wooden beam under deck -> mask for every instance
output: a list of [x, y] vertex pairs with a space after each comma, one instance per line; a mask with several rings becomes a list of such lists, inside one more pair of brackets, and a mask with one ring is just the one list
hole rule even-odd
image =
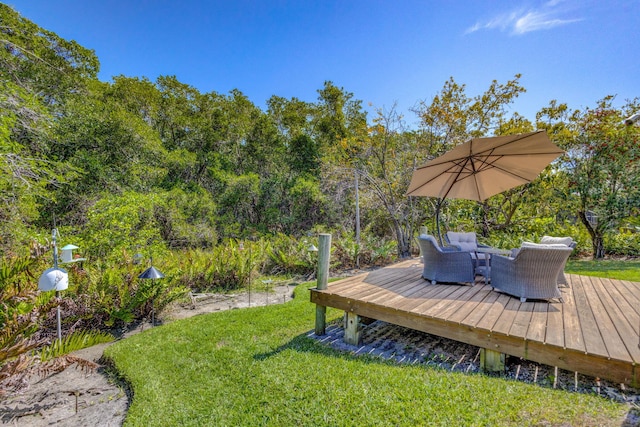
[[421, 277], [422, 265], [418, 259], [411, 259], [382, 269], [329, 283], [327, 290], [311, 289], [311, 302], [366, 317], [380, 320], [544, 364], [636, 387], [640, 385], [640, 350], [639, 345], [640, 311], [640, 283], [568, 274], [569, 286], [560, 288], [563, 302], [557, 300], [520, 302], [519, 298], [500, 293], [481, 282], [472, 285], [442, 284], [432, 285]]

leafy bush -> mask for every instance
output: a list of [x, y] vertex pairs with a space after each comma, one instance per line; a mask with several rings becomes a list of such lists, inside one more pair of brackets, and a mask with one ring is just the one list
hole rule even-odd
[[191, 250], [174, 253], [169, 261], [176, 272], [176, 281], [182, 286], [197, 292], [208, 290], [227, 290], [240, 289], [246, 287], [256, 275], [262, 253], [260, 244], [251, 241], [241, 242], [230, 239], [208, 251], [196, 250]]
[[88, 213], [88, 221], [80, 237], [83, 238], [83, 250], [87, 255], [100, 259], [108, 258], [112, 260], [120, 257], [123, 250], [130, 250], [143, 247], [145, 251], [157, 255], [165, 253], [167, 248], [210, 247], [216, 243], [217, 237], [214, 224], [215, 220], [215, 206], [211, 194], [198, 187], [190, 192], [177, 188], [167, 192], [160, 192], [153, 194], [147, 194], [128, 192], [121, 195], [108, 195], [97, 202]]
[[32, 359], [29, 355], [30, 351], [43, 344], [44, 340], [36, 338], [40, 323], [47, 313], [58, 303], [54, 300], [39, 300], [32, 274], [29, 270], [37, 265], [35, 259], [21, 258], [12, 261], [0, 260], [0, 389], [3, 389], [3, 382], [13, 376], [25, 370], [32, 365]]
[[308, 248], [312, 242], [308, 239], [298, 240], [294, 237], [289, 236], [282, 234], [278, 234], [269, 240], [269, 244], [265, 246], [265, 251], [268, 257], [265, 267], [267, 272], [271, 274], [309, 274], [313, 272], [316, 266], [316, 261], [315, 256], [308, 252]]
[[157, 252], [163, 247], [160, 229], [154, 217], [154, 206], [160, 205], [160, 197], [156, 194], [142, 194], [134, 192], [128, 192], [121, 195], [109, 195], [98, 201], [88, 213], [88, 222], [81, 235], [83, 242], [79, 244], [87, 255], [96, 259], [117, 259], [121, 257], [123, 250], [139, 247], [149, 249], [149, 245], [154, 245], [153, 251]]
[[395, 241], [389, 239], [379, 238], [369, 233], [363, 233], [360, 244], [356, 243], [355, 233], [344, 233], [337, 238], [334, 242], [334, 249], [333, 256], [339, 268], [352, 268], [356, 267], [358, 258], [360, 267], [387, 264], [395, 261], [397, 257], [397, 250]]
[[617, 255], [636, 256], [640, 255], [640, 233], [636, 232], [632, 232], [628, 229], [619, 233], [612, 233], [605, 235], [605, 245], [606, 253], [612, 255]]
[[89, 309], [81, 312], [64, 314], [67, 322], [75, 316], [90, 320], [95, 324], [102, 324], [109, 327], [124, 325], [149, 316], [154, 309], [157, 313], [172, 302], [184, 296], [189, 291], [175, 280], [170, 271], [164, 271], [165, 278], [154, 280], [137, 278], [144, 268], [124, 259], [119, 263], [88, 263], [82, 275], [76, 275], [73, 280], [74, 286], [69, 286], [68, 299], [83, 302], [77, 306]]

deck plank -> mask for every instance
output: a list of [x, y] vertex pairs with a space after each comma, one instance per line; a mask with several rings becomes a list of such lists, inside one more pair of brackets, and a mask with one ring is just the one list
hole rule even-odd
[[534, 341], [545, 342], [549, 303], [547, 302], [535, 302], [532, 311], [529, 327], [526, 334], [525, 339]]
[[574, 295], [574, 289], [579, 286], [581, 286], [578, 276], [567, 275], [569, 281], [570, 280], [570, 285], [561, 289], [563, 296], [563, 306], [564, 348], [571, 348], [581, 352], [586, 352], [586, 349], [581, 325]]
[[457, 298], [457, 294], [464, 292], [463, 286], [448, 285], [450, 286], [433, 285], [429, 285], [428, 294], [421, 295], [419, 300], [405, 302], [396, 306], [398, 310], [419, 314], [426, 316], [428, 316], [428, 310], [435, 305], [446, 305], [451, 300]]
[[566, 348], [565, 344], [564, 325], [563, 320], [565, 303], [553, 300], [549, 303], [547, 313], [547, 325], [544, 339], [544, 343], [561, 347]]
[[509, 330], [509, 335], [521, 337], [526, 337], [527, 332], [528, 332], [535, 303], [530, 301], [525, 302], [521, 302], [521, 303]]
[[588, 279], [586, 276], [577, 276], [577, 282], [573, 285], [574, 294], [577, 310], [585, 345], [586, 352], [593, 354], [609, 357], [606, 346], [600, 333], [594, 313], [587, 296], [587, 290], [586, 283]]
[[592, 308], [600, 334], [606, 347], [609, 357], [617, 359], [623, 360], [629, 357], [626, 347], [615, 326], [611, 316], [614, 313], [608, 313], [601, 299], [601, 295], [597, 291], [594, 282], [599, 278], [589, 277], [585, 277], [584, 283], [587, 296], [589, 299], [589, 303]]
[[518, 298], [510, 297], [501, 315], [496, 322], [493, 329], [493, 332], [508, 335], [517, 313], [519, 309], [521, 303]]
[[462, 323], [464, 319], [477, 309], [485, 298], [494, 293], [489, 287], [481, 286], [483, 287], [478, 287], [478, 292], [471, 296], [467, 302], [450, 316], [446, 320], [451, 322]]

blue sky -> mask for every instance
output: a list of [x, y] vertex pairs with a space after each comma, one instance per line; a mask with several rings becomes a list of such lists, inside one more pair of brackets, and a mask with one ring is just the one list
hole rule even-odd
[[533, 121], [535, 113], [554, 99], [576, 109], [595, 106], [598, 100], [609, 94], [617, 96], [615, 105], [640, 95], [640, 2], [636, 0], [465, 1], [369, 0], [225, 1], [111, 0], [7, 0], [8, 4], [36, 24], [95, 51], [101, 63], [100, 80], [109, 81], [117, 74], [154, 80], [160, 75], [172, 75], [203, 92], [227, 93], [236, 87], [260, 108], [271, 95], [317, 101], [317, 91], [327, 79], [355, 95], [370, 110], [396, 105], [409, 124], [417, 122], [410, 109], [421, 100], [429, 101], [450, 77], [467, 87], [468, 96], [480, 95], [493, 81], [506, 82], [519, 72], [526, 91], [511, 108]]

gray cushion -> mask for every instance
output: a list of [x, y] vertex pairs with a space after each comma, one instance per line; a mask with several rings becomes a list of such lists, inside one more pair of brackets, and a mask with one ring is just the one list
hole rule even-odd
[[478, 248], [477, 242], [476, 233], [472, 232], [453, 232], [449, 231], [451, 232], [447, 232], [447, 238], [450, 244], [458, 246], [462, 251], [474, 251]]

